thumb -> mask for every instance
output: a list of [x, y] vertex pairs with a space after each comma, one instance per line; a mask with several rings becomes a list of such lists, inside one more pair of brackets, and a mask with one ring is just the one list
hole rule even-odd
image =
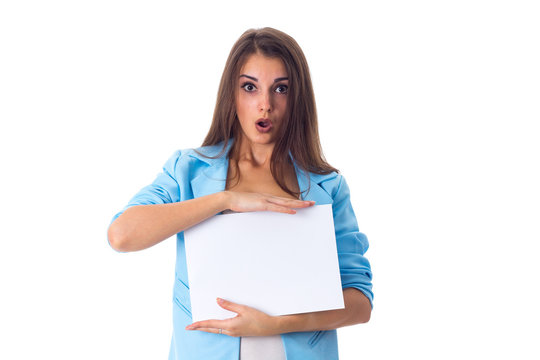
[[218, 297], [216, 300], [217, 300], [218, 305], [227, 310], [228, 310], [232, 311], [236, 313], [240, 313], [242, 311], [243, 307], [242, 305], [229, 301], [226, 300]]

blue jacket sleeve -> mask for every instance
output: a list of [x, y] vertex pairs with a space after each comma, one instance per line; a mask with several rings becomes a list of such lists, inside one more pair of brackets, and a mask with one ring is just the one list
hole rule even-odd
[[176, 171], [175, 172], [176, 166], [181, 154], [181, 150], [178, 150], [167, 160], [163, 167], [163, 171], [159, 174], [151, 184], [141, 189], [128, 203], [121, 211], [114, 215], [111, 223], [123, 213], [127, 209], [132, 206], [140, 205], [160, 204], [178, 202], [180, 199], [180, 192], [179, 185], [175, 177]]
[[356, 218], [350, 200], [350, 190], [343, 176], [340, 175], [340, 182], [333, 203], [333, 213], [339, 264], [342, 284], [342, 288], [348, 288], [352, 287], [361, 291], [369, 300], [373, 309], [372, 275], [370, 263], [364, 255], [369, 246], [367, 238], [363, 233], [359, 232]]

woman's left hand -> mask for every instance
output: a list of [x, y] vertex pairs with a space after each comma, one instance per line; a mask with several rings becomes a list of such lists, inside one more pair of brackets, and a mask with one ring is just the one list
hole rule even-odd
[[235, 337], [244, 336], [266, 336], [279, 334], [277, 317], [272, 316], [248, 306], [234, 303], [223, 299], [216, 300], [220, 306], [225, 309], [237, 313], [236, 317], [223, 320], [209, 320], [199, 321], [187, 326], [185, 330], [198, 330], [217, 334], [221, 332], [223, 334]]

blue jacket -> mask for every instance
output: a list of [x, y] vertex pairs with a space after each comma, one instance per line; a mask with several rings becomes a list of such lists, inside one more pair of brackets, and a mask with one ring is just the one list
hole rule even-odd
[[[358, 231], [358, 226], [350, 200], [349, 189], [343, 176], [334, 172], [326, 175], [307, 173], [299, 169], [293, 159], [302, 200], [314, 200], [317, 205], [332, 204], [342, 288], [356, 288], [363, 292], [372, 303], [373, 297], [371, 280], [372, 276], [369, 261], [362, 255], [368, 250], [368, 242], [366, 236]], [[153, 183], [143, 188], [132, 198], [124, 209], [113, 217], [113, 221], [130, 206], [148, 204], [157, 204], [177, 202], [207, 195], [225, 190], [228, 165], [227, 153], [232, 143], [230, 140], [226, 152], [220, 158], [212, 159], [201, 156], [191, 149], [177, 151], [170, 157]], [[184, 235], [181, 231], [177, 236], [176, 274], [173, 289], [173, 333], [170, 350], [169, 360], [194, 360], [198, 359], [211, 360], [239, 360], [240, 338], [221, 334], [185, 330], [185, 326], [192, 323], [189, 283], [188, 283], [184, 242]], [[325, 360], [338, 359], [337, 330], [298, 332], [280, 334], [288, 360]], [[196, 149], [200, 152], [211, 156], [219, 154], [223, 144]]]

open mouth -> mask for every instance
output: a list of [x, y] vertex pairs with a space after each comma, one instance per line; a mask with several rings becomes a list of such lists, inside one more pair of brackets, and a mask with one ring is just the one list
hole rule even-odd
[[268, 119], [262, 119], [256, 122], [256, 127], [259, 132], [264, 133], [270, 131], [273, 126], [271, 121]]
[[260, 120], [262, 121], [258, 121], [257, 124], [258, 125], [263, 128], [265, 128], [269, 126], [270, 124], [268, 120], [264, 121], [266, 120]]

